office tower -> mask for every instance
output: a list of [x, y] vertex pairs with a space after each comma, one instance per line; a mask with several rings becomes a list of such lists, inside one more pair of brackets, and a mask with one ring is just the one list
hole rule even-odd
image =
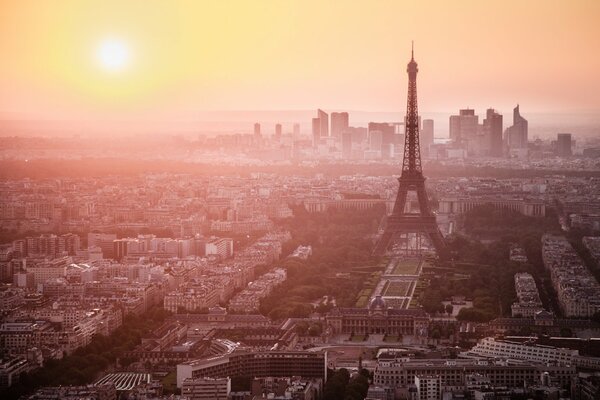
[[[391, 158], [395, 142], [396, 130], [397, 124], [391, 123], [382, 123], [370, 122], [368, 126], [370, 149], [380, 151], [383, 158]], [[374, 147], [378, 145], [380, 147]]]
[[501, 157], [503, 154], [503, 141], [502, 137], [503, 129], [503, 116], [495, 111], [496, 110], [489, 108], [486, 113], [486, 119], [484, 119], [483, 124], [485, 139], [485, 144], [487, 149], [486, 153], [493, 157]]
[[260, 123], [255, 123], [254, 126], [254, 136], [256, 137], [260, 137], [261, 135], [261, 127]]
[[475, 114], [473, 109], [463, 109], [459, 111], [459, 115], [450, 116], [449, 127], [450, 138], [452, 142], [462, 147], [466, 146], [467, 142], [474, 139], [476, 137], [478, 129], [478, 116]]
[[278, 124], [275, 125], [275, 139], [279, 141], [281, 139], [282, 133], [282, 125], [278, 123]]
[[505, 139], [509, 149], [526, 149], [528, 144], [528, 121], [521, 116], [519, 110], [519, 104], [514, 108], [513, 115], [513, 125], [505, 130]]
[[313, 142], [313, 146], [315, 147], [319, 144], [321, 135], [321, 125], [320, 120], [318, 117], [312, 119], [312, 128]]
[[560, 157], [568, 157], [572, 156], [572, 135], [569, 133], [558, 133], [557, 135], [556, 150], [556, 154]]
[[377, 151], [381, 152], [383, 147], [383, 132], [379, 130], [370, 130], [369, 133], [369, 149], [373, 151]]
[[[427, 236], [434, 247], [440, 258], [447, 257], [447, 251], [443, 236], [437, 225], [436, 218], [430, 207], [425, 186], [425, 178], [422, 171], [419, 140], [417, 95], [416, 80], [418, 68], [413, 55], [408, 65], [407, 70], [409, 77], [406, 120], [405, 129], [405, 143], [402, 169], [397, 196], [392, 213], [388, 218], [386, 226], [373, 251], [376, 255], [382, 255], [405, 235], [408, 244], [408, 234], [417, 234], [417, 243], [420, 243], [421, 235]], [[405, 208], [409, 190], [416, 193], [419, 204], [419, 213], [406, 213]]]
[[331, 136], [339, 140], [341, 139], [343, 133], [349, 126], [349, 114], [346, 112], [332, 112], [331, 115]]
[[431, 119], [424, 119], [422, 122], [422, 128], [420, 134], [420, 139], [422, 154], [425, 157], [429, 157], [430, 153], [430, 147], [434, 142], [434, 121]]
[[352, 158], [352, 132], [349, 130], [344, 130], [341, 135], [342, 149], [342, 158], [347, 160]]
[[313, 145], [316, 147], [320, 142], [321, 138], [329, 136], [329, 121], [328, 114], [318, 108], [317, 113], [317, 117], [312, 119], [312, 123]]
[[318, 116], [320, 128], [320, 135], [321, 137], [325, 137], [329, 136], [329, 118], [327, 113], [320, 109], [318, 109], [317, 114], [318, 112]]
[[298, 139], [300, 135], [300, 124], [298, 123], [294, 123], [293, 126], [293, 140], [298, 140]]

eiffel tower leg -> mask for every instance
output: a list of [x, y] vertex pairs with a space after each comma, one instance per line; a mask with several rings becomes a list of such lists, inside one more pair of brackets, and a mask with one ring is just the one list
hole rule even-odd
[[416, 189], [419, 204], [420, 212], [423, 215], [431, 215], [431, 211], [427, 195], [424, 184], [424, 181], [423, 183], [418, 185]]
[[386, 228], [383, 234], [382, 235], [379, 239], [373, 251], [374, 256], [375, 255], [383, 255], [389, 246], [392, 239], [393, 233], [389, 228]]
[[428, 232], [428, 235], [431, 242], [435, 248], [437, 255], [441, 258], [447, 258], [448, 252], [441, 232], [437, 226], [433, 226]]
[[397, 195], [392, 214], [395, 215], [403, 214], [405, 209], [408, 190], [401, 182], [400, 184]]

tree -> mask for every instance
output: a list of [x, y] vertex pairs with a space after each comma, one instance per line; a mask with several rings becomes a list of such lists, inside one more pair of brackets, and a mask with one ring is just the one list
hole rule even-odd
[[445, 312], [450, 315], [453, 313], [453, 305], [450, 303], [445, 306]]

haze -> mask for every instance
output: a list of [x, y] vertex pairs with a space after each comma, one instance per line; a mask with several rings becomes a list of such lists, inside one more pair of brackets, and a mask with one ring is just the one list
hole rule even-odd
[[[420, 66], [420, 108], [424, 113], [455, 112], [459, 107], [496, 108], [508, 114], [518, 102], [530, 113], [588, 113], [600, 110], [600, 26], [600, 3], [596, 1], [460, 2], [338, 1], [232, 2], [90, 1], [3, 1], [0, 12], [0, 117], [98, 121], [186, 120], [212, 110], [312, 110], [316, 108], [396, 112], [402, 116], [405, 108], [406, 60], [413, 39]], [[104, 41], [115, 40], [127, 49], [128, 67], [109, 72], [98, 63], [97, 51]]]

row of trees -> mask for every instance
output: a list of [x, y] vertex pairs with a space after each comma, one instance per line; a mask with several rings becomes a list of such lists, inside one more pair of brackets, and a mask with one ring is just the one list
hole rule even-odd
[[[453, 253], [455, 269], [431, 279], [429, 287], [423, 291], [420, 302], [428, 313], [439, 312], [443, 309], [442, 301], [456, 295], [463, 296], [473, 300], [473, 308], [462, 308], [456, 317], [460, 320], [479, 322], [486, 322], [501, 315], [510, 314], [510, 307], [517, 297], [514, 288], [514, 274], [518, 272], [530, 272], [536, 279], [543, 302], [552, 304], [552, 288], [541, 258], [541, 236], [548, 232], [561, 232], [556, 215], [551, 211], [543, 218], [528, 217], [514, 211], [500, 210], [488, 205], [472, 209], [463, 216], [464, 231], [469, 236], [455, 235], [448, 238], [448, 245]], [[515, 244], [522, 246], [528, 257], [528, 263], [517, 263], [509, 260], [510, 247]], [[489, 243], [483, 243], [480, 238], [487, 238]]]
[[[292, 240], [286, 245], [291, 249], [301, 244], [305, 245], [310, 244], [313, 249], [313, 255], [307, 260], [292, 259], [285, 261], [283, 265], [287, 270], [287, 280], [273, 290], [271, 294], [262, 300], [260, 309], [261, 313], [275, 319], [291, 317], [307, 317], [314, 309], [311, 303], [325, 296], [334, 297], [338, 306], [353, 306], [364, 279], [363, 275], [349, 273], [352, 267], [373, 263], [371, 256], [372, 241], [369, 236], [376, 229], [385, 209], [378, 207], [358, 213], [351, 210], [332, 210], [322, 213], [308, 213], [303, 207], [294, 209], [294, 217], [283, 222], [283, 226], [291, 232]], [[318, 310], [325, 312], [330, 307], [323, 305]]]
[[[0, 179], [21, 179], [27, 177], [34, 179], [40, 179], [56, 177], [79, 177], [119, 175], [124, 176], [133, 176], [145, 173], [184, 173], [202, 176], [227, 175], [247, 176], [251, 173], [275, 173], [287, 175], [313, 176], [317, 173], [333, 176], [360, 174], [375, 176], [390, 176], [398, 173], [397, 166], [388, 164], [371, 164], [365, 165], [322, 162], [314, 166], [297, 165], [255, 166], [246, 166], [194, 163], [170, 160], [140, 160], [123, 157], [119, 158], [82, 158], [75, 160], [56, 159], [0, 160]], [[466, 176], [477, 177], [510, 178], [518, 177], [523, 178], [542, 177], [556, 174], [583, 177], [600, 177], [600, 171], [585, 171], [520, 169], [473, 166], [453, 166], [431, 160], [427, 165], [427, 173], [429, 177], [462, 177]]]
[[356, 374], [351, 376], [348, 370], [344, 368], [342, 368], [335, 371], [330, 370], [328, 374], [329, 378], [325, 385], [323, 393], [323, 400], [361, 400], [366, 397], [369, 385], [370, 374], [368, 370], [362, 369]]

